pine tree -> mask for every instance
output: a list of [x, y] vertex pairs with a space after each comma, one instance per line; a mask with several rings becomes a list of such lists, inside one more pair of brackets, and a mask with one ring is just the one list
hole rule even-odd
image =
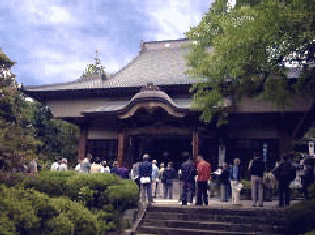
[[34, 129], [31, 124], [32, 112], [28, 109], [28, 105], [24, 98], [23, 94], [19, 90], [15, 79], [15, 75], [11, 73], [11, 68], [15, 63], [8, 58], [1, 49], [0, 54], [0, 95], [1, 93], [0, 102], [0, 155], [5, 163], [6, 168], [15, 168], [22, 163], [21, 159], [34, 157], [34, 147], [40, 142], [34, 139]]

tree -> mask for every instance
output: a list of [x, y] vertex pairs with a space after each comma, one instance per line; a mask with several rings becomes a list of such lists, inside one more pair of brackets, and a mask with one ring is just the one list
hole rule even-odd
[[0, 49], [0, 166], [6, 165], [7, 170], [13, 168], [17, 168], [19, 164], [23, 163], [22, 158], [26, 161], [36, 157], [40, 160], [47, 160], [52, 161], [57, 157], [67, 157], [73, 164], [76, 159], [76, 149], [79, 136], [79, 129], [74, 125], [61, 120], [55, 119], [49, 109], [36, 101], [28, 101], [15, 80], [15, 75], [11, 73], [11, 67], [16, 63], [12, 61]]
[[32, 124], [35, 130], [36, 139], [40, 140], [41, 144], [37, 145], [36, 154], [40, 156], [43, 160], [47, 160], [51, 162], [59, 157], [63, 157], [67, 158], [71, 165], [75, 164], [77, 160], [77, 150], [79, 135], [79, 128], [72, 124], [62, 120], [53, 118], [53, 115], [48, 107], [34, 101], [32, 104], [33, 115]]
[[0, 54], [0, 126], [0, 155], [3, 165], [4, 161], [8, 166], [14, 168], [18, 166], [21, 157], [29, 156], [33, 156], [35, 146], [40, 143], [33, 137], [34, 130], [31, 124], [32, 115], [30, 111], [27, 107], [27, 104], [22, 93], [18, 91], [18, 87], [15, 79], [15, 75], [11, 73], [11, 68], [15, 63], [8, 58], [1, 49]]
[[[244, 95], [262, 98], [270, 101], [281, 108], [285, 107], [293, 95], [301, 95], [301, 91], [306, 95], [314, 95], [315, 91], [314, 80], [314, 66], [315, 12], [315, 1], [307, 0], [238, 0], [234, 7], [228, 4], [228, 0], [216, 0], [201, 21], [198, 26], [190, 29], [185, 35], [193, 41], [191, 53], [188, 57], [188, 64], [191, 68], [188, 72], [192, 75], [203, 79], [193, 87], [195, 107], [203, 111], [202, 119], [210, 121], [213, 117], [226, 112], [227, 108], [224, 101], [227, 97], [233, 96], [236, 100]], [[298, 68], [301, 72], [300, 76], [290, 79], [288, 78], [289, 66]]]

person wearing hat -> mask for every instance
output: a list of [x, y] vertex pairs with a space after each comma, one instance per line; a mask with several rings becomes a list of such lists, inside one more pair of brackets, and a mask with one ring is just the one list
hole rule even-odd
[[148, 154], [144, 154], [143, 156], [143, 160], [139, 165], [139, 169], [140, 187], [142, 195], [142, 202], [146, 202], [147, 199], [148, 203], [152, 203], [153, 202], [152, 191], [152, 164], [153, 163], [149, 162], [149, 156]]

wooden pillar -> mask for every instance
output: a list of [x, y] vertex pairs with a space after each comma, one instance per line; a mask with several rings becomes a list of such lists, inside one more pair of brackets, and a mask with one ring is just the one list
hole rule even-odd
[[79, 162], [83, 160], [85, 156], [86, 150], [87, 141], [88, 135], [88, 128], [86, 124], [84, 124], [80, 126], [80, 136], [79, 141], [78, 158]]
[[193, 133], [193, 154], [194, 162], [197, 163], [198, 161], [199, 152], [200, 142], [200, 136], [198, 131], [196, 130], [194, 130]]
[[121, 129], [123, 130], [119, 132], [121, 133], [118, 133], [118, 147], [117, 151], [118, 151], [117, 155], [118, 167], [121, 167], [125, 159], [125, 154], [126, 138], [126, 133], [125, 129]]

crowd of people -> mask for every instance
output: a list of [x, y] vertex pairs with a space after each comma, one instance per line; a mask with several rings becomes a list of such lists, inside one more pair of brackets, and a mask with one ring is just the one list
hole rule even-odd
[[[210, 179], [213, 177], [220, 186], [220, 198], [221, 202], [228, 202], [231, 197], [232, 204], [241, 204], [240, 196], [240, 192], [242, 188], [242, 179], [244, 179], [244, 171], [239, 158], [235, 158], [232, 166], [225, 163], [219, 169], [212, 173], [210, 163], [204, 160], [202, 156], [199, 156], [196, 164], [192, 159], [188, 158], [181, 166], [180, 170], [176, 172], [172, 165], [172, 161], [168, 163], [166, 169], [163, 162], [158, 168], [156, 160], [150, 161], [149, 155], [145, 154], [142, 162], [135, 163], [132, 170], [132, 179], [134, 179], [142, 190], [142, 200], [146, 200], [150, 203], [160, 194], [160, 198], [169, 199], [173, 199], [173, 183], [175, 179], [179, 179], [181, 190], [180, 203], [184, 205], [189, 204], [204, 205], [208, 205], [208, 190], [211, 183]], [[276, 163], [275, 168], [266, 172], [266, 164], [258, 154], [255, 154], [253, 160], [249, 161], [248, 171], [250, 178], [252, 205], [254, 207], [263, 207], [263, 201], [271, 201], [272, 195], [272, 188], [278, 186], [279, 194], [279, 207], [284, 207], [289, 205], [290, 201], [290, 185], [296, 178], [296, 169], [289, 160], [288, 155], [283, 155], [281, 161]], [[303, 177], [302, 190], [307, 200], [309, 187], [314, 181], [314, 163], [302, 163], [305, 170]]]
[[[204, 205], [208, 205], [208, 193], [211, 186], [211, 182], [215, 181], [219, 188], [220, 198], [221, 202], [227, 202], [231, 199], [232, 204], [240, 204], [240, 192], [242, 188], [241, 180], [244, 179], [244, 171], [239, 158], [235, 158], [232, 166], [225, 163], [215, 171], [211, 173], [211, 164], [199, 156], [196, 163], [189, 157], [183, 162], [178, 171], [175, 170], [171, 161], [167, 163], [167, 166], [162, 162], [158, 165], [156, 160], [150, 161], [150, 157], [147, 153], [143, 155], [143, 160], [135, 163], [130, 171], [123, 165], [119, 167], [117, 161], [114, 161], [111, 167], [99, 158], [92, 162], [92, 157], [90, 154], [74, 168], [78, 173], [106, 173], [117, 174], [122, 178], [135, 180], [141, 191], [141, 200], [152, 203], [154, 198], [167, 199], [173, 199], [173, 185], [175, 180], [179, 180], [180, 190], [180, 203], [184, 205], [189, 204]], [[271, 189], [277, 184], [279, 189], [279, 207], [284, 207], [289, 205], [290, 201], [290, 183], [296, 179], [296, 169], [289, 160], [288, 155], [283, 155], [281, 161], [276, 163], [275, 168], [266, 173], [266, 167], [265, 163], [258, 154], [255, 154], [253, 160], [249, 161], [248, 172], [250, 177], [252, 206], [263, 207], [263, 201], [271, 201], [272, 193]], [[305, 169], [302, 178], [302, 191], [306, 199], [308, 199], [308, 188], [314, 181], [314, 162], [306, 160], [302, 164]], [[62, 158], [51, 165], [51, 170], [63, 171], [68, 169], [66, 159]]]

